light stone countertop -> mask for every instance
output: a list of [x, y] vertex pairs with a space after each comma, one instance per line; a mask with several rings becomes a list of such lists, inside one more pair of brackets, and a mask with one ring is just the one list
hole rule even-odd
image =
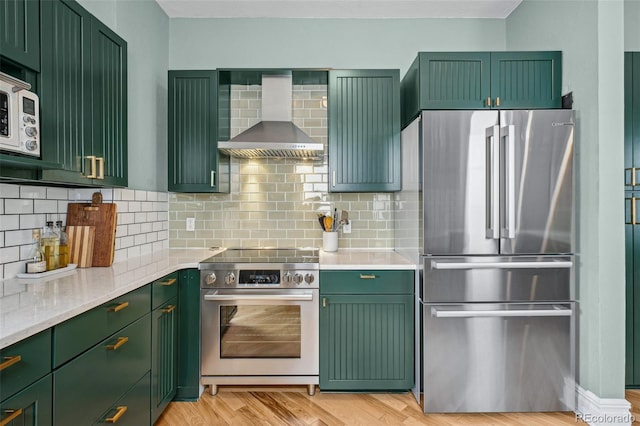
[[416, 266], [404, 257], [392, 250], [340, 249], [335, 252], [325, 252], [320, 249], [320, 270], [352, 270], [365, 269], [370, 270], [374, 269], [383, 270], [415, 270]]
[[[4, 348], [131, 291], [141, 287], [178, 270], [196, 268], [200, 262], [223, 250], [212, 251], [208, 249], [168, 249], [152, 254], [138, 257], [115, 263], [110, 267], [79, 268], [41, 279], [20, 279], [16, 278], [0, 281], [0, 290], [5, 289], [0, 295], [0, 349]], [[330, 270], [385, 269], [415, 269], [414, 265], [398, 254], [390, 250], [375, 250], [342, 249], [333, 253], [320, 251], [320, 269]]]

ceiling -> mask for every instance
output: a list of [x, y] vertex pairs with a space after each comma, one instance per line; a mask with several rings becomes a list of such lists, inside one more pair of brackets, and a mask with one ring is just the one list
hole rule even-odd
[[170, 18], [231, 18], [235, 17], [246, 18], [505, 18], [518, 7], [522, 0], [155, 0]]

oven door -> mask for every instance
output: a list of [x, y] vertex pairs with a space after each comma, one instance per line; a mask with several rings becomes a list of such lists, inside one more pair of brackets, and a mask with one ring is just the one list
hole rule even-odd
[[315, 289], [205, 289], [201, 293], [202, 337], [201, 376], [303, 375], [317, 375], [319, 368], [319, 307], [318, 302], [319, 290]]

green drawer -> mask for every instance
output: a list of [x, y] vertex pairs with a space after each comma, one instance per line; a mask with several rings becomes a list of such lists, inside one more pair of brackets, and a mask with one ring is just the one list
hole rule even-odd
[[50, 374], [21, 391], [12, 397], [0, 403], [0, 424], [4, 425], [7, 424], [13, 426], [23, 425], [42, 426], [52, 426], [52, 378]]
[[148, 373], [137, 383], [119, 400], [102, 415], [94, 424], [117, 423], [118, 426], [131, 426], [150, 425], [151, 423], [149, 406], [150, 402], [149, 387], [150, 389], [150, 373]]
[[152, 288], [152, 310], [155, 309], [167, 301], [177, 296], [178, 292], [178, 271], [175, 272], [155, 281], [151, 284]]
[[[130, 389], [141, 377], [150, 371], [151, 326], [150, 314], [147, 315], [100, 343], [80, 356], [54, 372], [54, 424], [59, 425], [82, 425], [91, 424], [99, 419], [109, 407]], [[117, 345], [127, 339], [125, 343]], [[146, 392], [151, 391], [148, 386]]]
[[51, 331], [48, 329], [42, 332], [23, 340], [8, 347], [0, 350], [0, 401], [2, 401], [39, 379], [51, 371]]
[[150, 312], [151, 291], [150, 286], [148, 285], [133, 291], [66, 321], [59, 325], [54, 327], [53, 344], [54, 368], [59, 366], [146, 314]]
[[337, 271], [320, 271], [320, 291], [322, 294], [329, 293], [352, 294], [365, 294], [370, 293], [381, 294], [413, 294], [414, 290], [414, 281], [415, 271], [411, 270], [355, 270], [351, 271], [343, 270]]

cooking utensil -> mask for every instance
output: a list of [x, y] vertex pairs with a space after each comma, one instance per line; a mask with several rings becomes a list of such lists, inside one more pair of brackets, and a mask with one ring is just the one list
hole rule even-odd
[[325, 229], [324, 220], [324, 215], [322, 214], [318, 214], [318, 220], [320, 224], [321, 228], [324, 232]]
[[324, 219], [324, 228], [326, 232], [330, 232], [332, 231], [333, 219], [331, 216], [326, 216]]

